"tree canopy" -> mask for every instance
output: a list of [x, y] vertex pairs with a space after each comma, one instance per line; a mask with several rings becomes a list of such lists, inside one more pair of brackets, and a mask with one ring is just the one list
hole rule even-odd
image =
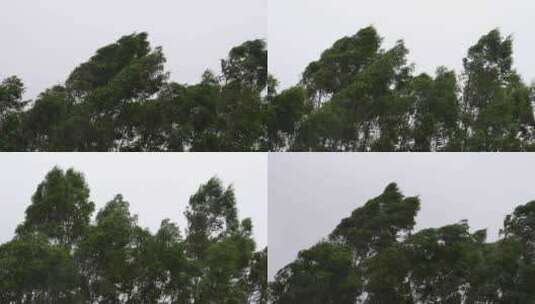
[[535, 299], [535, 292], [532, 287], [535, 283], [535, 250], [533, 232], [535, 228], [535, 201], [517, 207], [512, 214], [505, 218], [504, 227], [497, 242], [486, 241], [486, 230], [471, 231], [466, 220], [442, 227], [414, 231], [415, 219], [420, 206], [419, 197], [405, 197], [395, 184], [389, 184], [381, 195], [368, 201], [361, 207], [355, 209], [349, 217], [343, 219], [328, 237], [310, 248], [300, 251], [297, 258], [278, 272], [270, 285], [271, 299], [274, 304], [297, 303], [357, 303], [366, 304], [379, 303], [384, 304], [449, 303], [453, 304], [480, 303], [532, 303]]
[[164, 66], [166, 59], [161, 47], [151, 48], [147, 33], [135, 33], [121, 38], [116, 42], [98, 49], [94, 55], [73, 70], [63, 84], [59, 84], [44, 91], [34, 100], [27, 102], [21, 100], [24, 87], [21, 80], [15, 77], [5, 79], [0, 85], [0, 150], [11, 151], [228, 151], [266, 150], [266, 128], [268, 116], [262, 95], [267, 85], [267, 53], [265, 43], [262, 39], [248, 41], [231, 49], [227, 58], [221, 60], [221, 76], [207, 70], [198, 84], [180, 84], [172, 81]]
[[321, 54], [319, 59], [310, 63], [303, 72], [301, 83], [274, 95], [273, 99], [283, 98], [292, 92], [301, 91], [300, 95], [292, 94], [292, 109], [308, 109], [294, 113], [290, 130], [283, 130], [284, 145], [277, 148], [298, 151], [529, 151], [535, 149], [535, 122], [533, 108], [535, 88], [527, 86], [513, 68], [512, 36], [503, 37], [498, 30], [493, 30], [480, 38], [478, 42], [468, 50], [467, 56], [463, 60], [463, 70], [458, 74], [445, 67], [439, 67], [434, 76], [423, 73], [418, 75], [414, 73], [414, 65], [407, 63], [408, 50], [402, 40], [389, 49], [382, 48], [382, 39], [374, 27], [365, 27], [352, 36], [341, 38]]
[[267, 303], [267, 248], [256, 252], [256, 246], [252, 233], [252, 221], [248, 218], [239, 221], [233, 187], [224, 187], [220, 180], [214, 177], [204, 184], [191, 197], [185, 214], [188, 224], [187, 229], [181, 229], [169, 219], [162, 220], [160, 228], [154, 233], [138, 225], [137, 216], [130, 213], [129, 204], [119, 193], [92, 217], [96, 205], [89, 200], [89, 188], [82, 174], [72, 169], [65, 171], [54, 167], [37, 188], [27, 209], [25, 221], [18, 227], [13, 240], [0, 245], [0, 303], [123, 303], [127, 304], [142, 303], [226, 303], [230, 304], [251, 303]]
[[268, 73], [266, 44], [264, 40], [246, 41], [230, 50], [227, 57], [221, 60], [221, 74], [207, 70], [197, 84], [180, 84], [172, 81], [164, 65], [166, 61], [162, 47], [150, 47], [147, 33], [136, 33], [122, 37], [116, 42], [98, 49], [95, 55], [75, 68], [63, 83], [47, 89], [34, 100], [22, 101], [24, 86], [18, 77], [10, 77], [0, 82], [0, 150], [7, 151], [531, 151], [535, 150], [535, 120], [533, 110], [535, 87], [526, 85], [513, 67], [513, 41], [511, 36], [503, 36], [497, 28], [482, 36], [469, 50], [458, 73], [445, 67], [439, 67], [434, 75], [414, 73], [414, 65], [407, 62], [409, 50], [402, 40], [387, 49], [376, 29], [370, 26], [360, 30], [354, 35], [341, 38], [304, 69], [300, 83], [278, 92], [277, 79]]

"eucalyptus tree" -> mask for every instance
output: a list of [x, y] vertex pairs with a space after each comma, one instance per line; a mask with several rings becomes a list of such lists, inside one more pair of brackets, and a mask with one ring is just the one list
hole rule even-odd
[[532, 303], [535, 299], [535, 293], [531, 287], [535, 284], [535, 270], [533, 232], [535, 220], [535, 203], [531, 202], [517, 207], [514, 212], [506, 217], [500, 239], [488, 243], [486, 230], [471, 231], [466, 219], [451, 225], [414, 231], [414, 219], [419, 207], [419, 200], [415, 197], [404, 197], [394, 184], [389, 184], [382, 194], [356, 209], [336, 227], [327, 240], [322, 240], [310, 248], [300, 251], [296, 259], [278, 272], [270, 286], [271, 300], [275, 303], [356, 303], [364, 304], [381, 303], [387, 304], [444, 303], [460, 304], [475, 303], [499, 304], [512, 303]]
[[[224, 188], [220, 180], [212, 177], [206, 184], [201, 185], [198, 191], [190, 198], [189, 205], [185, 213], [188, 223], [186, 242], [187, 252], [190, 257], [196, 260], [197, 273], [193, 281], [195, 285], [194, 303], [247, 303], [249, 299], [257, 290], [250, 288], [249, 275], [251, 271], [251, 263], [255, 256], [255, 243], [252, 237], [252, 223], [249, 218], [239, 221], [237, 213], [234, 191], [231, 187]], [[260, 271], [257, 267], [254, 271]], [[262, 264], [263, 268], [267, 264]]]
[[273, 303], [288, 304], [292, 303], [331, 304], [339, 303], [342, 304], [353, 304], [362, 291], [363, 279], [356, 270], [351, 251], [349, 248], [335, 243], [324, 242], [317, 244], [311, 248], [300, 251], [296, 260], [283, 268], [277, 274], [275, 280], [271, 285], [271, 295]]
[[21, 131], [21, 127], [23, 124], [23, 118], [22, 113], [25, 107], [28, 102], [23, 100], [24, 85], [21, 79], [15, 76], [11, 76], [3, 80], [0, 84], [0, 150], [7, 151], [16, 151], [21, 150], [24, 146], [25, 137]]
[[72, 246], [78, 242], [89, 228], [91, 217], [95, 207], [94, 203], [88, 199], [90, 192], [83, 175], [71, 169], [65, 171], [55, 166], [46, 176], [44, 181], [39, 184], [32, 198], [32, 203], [26, 210], [26, 216], [24, 222], [17, 227], [17, 235], [22, 236], [26, 234], [40, 233], [47, 237], [52, 243], [68, 246]]
[[221, 75], [206, 71], [199, 83], [190, 85], [176, 83], [168, 79], [170, 75], [165, 69], [166, 58], [161, 47], [151, 47], [147, 33], [142, 32], [124, 36], [113, 43], [98, 49], [94, 55], [74, 69], [63, 83], [47, 89], [43, 92], [25, 108], [26, 102], [21, 101], [23, 86], [21, 81], [14, 76], [3, 81], [0, 87], [0, 150], [50, 151], [238, 151], [263, 149], [267, 136], [267, 105], [264, 97], [268, 80], [267, 71], [267, 54], [265, 42], [260, 39], [247, 41], [231, 49], [227, 57], [221, 61]]
[[[463, 61], [463, 72], [459, 75], [445, 67], [438, 68], [435, 77], [426, 74], [414, 75], [413, 66], [407, 63], [408, 50], [401, 40], [389, 50], [381, 49], [382, 39], [372, 26], [360, 30], [355, 35], [341, 38], [321, 54], [319, 59], [310, 63], [304, 71], [301, 83], [294, 88], [304, 87], [307, 91], [305, 104], [312, 105], [312, 111], [296, 116], [294, 134], [285, 135], [291, 150], [306, 151], [524, 151], [533, 149], [535, 121], [533, 111], [533, 90], [524, 83], [513, 67], [512, 37], [504, 38], [498, 30], [492, 30], [471, 47]], [[300, 97], [295, 97], [295, 102], [299, 103]]]
[[89, 199], [89, 189], [82, 174], [71, 169], [64, 171], [56, 167], [49, 172], [32, 197], [32, 204], [27, 208], [25, 220], [17, 229], [15, 239], [0, 246], [0, 302], [5, 303], [104, 303], [117, 304], [158, 303], [267, 303], [268, 292], [267, 281], [267, 249], [257, 251], [252, 232], [252, 219], [239, 219], [233, 187], [224, 187], [220, 179], [212, 178], [191, 196], [185, 215], [188, 223], [187, 229], [183, 231], [169, 219], [164, 219], [155, 233], [139, 226], [136, 215], [130, 212], [129, 204], [120, 193], [99, 210], [91, 222], [94, 205]]
[[409, 123], [407, 113], [411, 100], [405, 96], [412, 69], [407, 63], [406, 56], [408, 52], [402, 41], [398, 41], [395, 46], [388, 50], [381, 49], [382, 39], [373, 27], [366, 27], [350, 37], [345, 37], [339, 40], [330, 48], [323, 52], [320, 59], [309, 64], [305, 70], [302, 82], [306, 87], [310, 100], [316, 110], [306, 117], [299, 130], [292, 148], [298, 150], [356, 151], [381, 150], [406, 150]]
[[530, 96], [530, 89], [522, 81], [520, 77], [513, 68], [513, 52], [511, 36], [505, 37], [496, 29], [481, 37], [479, 41], [468, 50], [467, 56], [463, 59], [464, 73], [464, 81], [462, 101], [466, 116], [465, 126], [467, 134], [467, 150], [478, 151], [514, 151], [526, 149], [525, 144], [533, 139], [533, 129], [535, 122]]

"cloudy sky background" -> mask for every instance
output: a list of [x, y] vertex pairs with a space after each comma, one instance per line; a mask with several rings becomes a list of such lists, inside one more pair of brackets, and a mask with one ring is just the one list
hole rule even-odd
[[100, 0], [87, 1], [77, 0], [35, 0], [31, 1], [0, 1], [0, 37], [2, 37], [2, 56], [0, 56], [0, 78], [15, 75], [21, 77], [27, 87], [26, 98], [34, 98], [45, 89], [63, 82], [74, 68], [92, 56], [98, 48], [114, 42], [123, 35], [144, 31], [148, 32], [152, 46], [162, 46], [168, 61], [166, 67], [171, 73], [171, 79], [183, 83], [197, 83], [206, 69], [219, 70], [220, 59], [224, 58], [231, 48], [251, 39], [266, 38], [267, 33], [267, 0], [234, 0], [230, 1], [208, 0], [184, 1], [161, 0], [157, 1], [129, 0], [116, 0], [112, 1]]
[[419, 153], [415, 154], [397, 153], [299, 153], [295, 154], [281, 153], [270, 153], [268, 157], [268, 210], [269, 274], [270, 280], [277, 270], [295, 259], [299, 250], [308, 248], [328, 235], [344, 217], [349, 216], [354, 209], [363, 205], [368, 200], [381, 194], [388, 183], [396, 181], [404, 196], [419, 196], [421, 200], [421, 209], [416, 219], [416, 230], [456, 223], [467, 218], [472, 231], [486, 228], [490, 242], [496, 240], [505, 216], [513, 211], [515, 207], [535, 199], [535, 188], [533, 184], [533, 169], [535, 165], [535, 154], [529, 153], [488, 154], [484, 153]]
[[373, 24], [384, 38], [384, 47], [391, 47], [398, 39], [403, 39], [410, 51], [409, 61], [415, 63], [417, 72], [434, 73], [437, 67], [443, 65], [461, 72], [462, 60], [471, 45], [475, 44], [480, 37], [495, 28], [500, 28], [503, 34], [514, 34], [514, 46], [515, 66], [529, 84], [535, 77], [535, 47], [533, 36], [535, 1], [527, 0], [473, 0], [469, 1], [461, 0], [439, 1], [417, 0], [394, 1], [390, 0], [359, 1], [351, 0], [270, 0], [268, 17], [269, 55], [269, 69], [279, 80], [283, 88], [296, 84], [308, 63], [319, 58], [322, 51], [329, 47], [339, 38], [355, 34], [359, 29]]
[[12, 238], [17, 225], [23, 221], [25, 210], [31, 202], [31, 198], [39, 183], [44, 180], [46, 173], [56, 165], [64, 169], [72, 167], [84, 174], [91, 192], [90, 198], [96, 205], [96, 212], [118, 193], [123, 194], [124, 199], [129, 202], [131, 213], [139, 215], [139, 226], [148, 228], [155, 233], [164, 217], [178, 223], [183, 233], [186, 226], [186, 221], [183, 215], [190, 196], [195, 193], [200, 185], [208, 181], [212, 176], [217, 175], [226, 186], [233, 184], [240, 218], [252, 217], [254, 227], [254, 233], [258, 248], [263, 248], [267, 243], [267, 154], [262, 153], [39, 153], [2, 153], [0, 160], [0, 236], [0, 244]]

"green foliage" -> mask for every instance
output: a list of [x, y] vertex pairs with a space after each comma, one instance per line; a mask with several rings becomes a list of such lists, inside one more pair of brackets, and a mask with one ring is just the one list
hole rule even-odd
[[309, 249], [301, 251], [296, 261], [288, 265], [279, 272], [276, 277], [276, 281], [271, 286], [273, 297], [273, 303], [290, 303], [333, 304], [337, 303], [344, 304], [352, 304], [360, 292], [363, 282], [356, 269], [351, 250], [346, 247], [334, 243], [322, 242]]
[[24, 92], [24, 86], [21, 80], [16, 75], [3, 80], [0, 84], [0, 150], [7, 151], [15, 151], [22, 150], [24, 143], [24, 136], [20, 130], [23, 123], [22, 118], [22, 111], [27, 102], [22, 100], [22, 96]]
[[311, 113], [303, 113], [294, 123], [297, 127], [294, 134], [284, 136], [291, 150], [306, 151], [524, 151], [533, 149], [535, 122], [532, 105], [533, 95], [513, 69], [512, 37], [503, 38], [498, 30], [494, 30], [480, 39], [478, 43], [469, 49], [467, 57], [463, 60], [464, 72], [459, 76], [443, 67], [438, 69], [435, 78], [425, 74], [415, 76], [411, 65], [407, 65], [406, 58], [408, 51], [400, 40], [390, 51], [381, 48], [382, 40], [373, 27], [366, 27], [353, 36], [343, 38], [335, 42], [333, 46], [322, 53], [320, 59], [309, 64], [303, 74], [302, 83], [307, 91], [307, 103], [315, 106]]
[[358, 257], [363, 258], [373, 255], [390, 246], [400, 237], [411, 231], [415, 224], [414, 218], [419, 210], [420, 204], [418, 197], [410, 197], [406, 198], [400, 193], [396, 184], [393, 183], [388, 185], [381, 195], [367, 202], [364, 206], [353, 211], [350, 217], [343, 219], [330, 235], [330, 240], [341, 242], [353, 248]]
[[251, 299], [253, 303], [265, 304], [268, 303], [268, 279], [267, 268], [268, 258], [267, 247], [265, 247], [264, 250], [256, 252], [255, 253], [252, 260], [251, 260], [249, 277], [248, 279], [250, 283], [249, 287], [251, 291]]
[[268, 75], [267, 70], [267, 65], [268, 57], [266, 49], [266, 43], [262, 40], [258, 39], [256, 40], [248, 41], [230, 50], [228, 59], [222, 60], [221, 65], [224, 77], [227, 82], [238, 82], [242, 85], [257, 89], [259, 91], [263, 91], [267, 84], [267, 79]]
[[45, 90], [29, 105], [21, 99], [24, 88], [20, 79], [13, 77], [5, 79], [0, 86], [0, 150], [7, 151], [461, 151], [535, 151], [534, 88], [527, 86], [513, 68], [513, 42], [511, 36], [503, 37], [498, 30], [492, 30], [471, 47], [463, 61], [463, 70], [460, 74], [441, 66], [434, 75], [415, 74], [413, 65], [407, 62], [408, 49], [401, 40], [388, 50], [381, 45], [383, 40], [371, 25], [350, 36], [341, 38], [306, 67], [298, 85], [277, 92], [277, 79], [268, 73], [266, 43], [262, 40], [247, 41], [231, 49], [227, 57], [221, 60], [221, 74], [205, 71], [199, 83], [189, 85], [172, 82], [164, 67], [166, 60], [161, 47], [151, 48], [147, 33], [136, 33], [122, 37], [116, 42], [98, 49], [95, 55], [75, 68], [63, 84]]
[[23, 108], [25, 104], [22, 100], [22, 95], [24, 91], [24, 86], [21, 80], [17, 76], [13, 76], [3, 80], [0, 84], [0, 117], [2, 118], [11, 112], [19, 111]]
[[209, 246], [212, 242], [223, 238], [229, 235], [238, 228], [237, 211], [235, 207], [235, 201], [234, 192], [231, 187], [224, 189], [220, 180], [216, 178], [212, 178], [205, 184], [201, 185], [198, 191], [190, 197], [188, 208], [184, 214], [188, 220], [188, 237], [187, 242], [190, 248], [191, 255], [200, 258], [204, 258]]
[[267, 248], [255, 253], [256, 245], [252, 235], [252, 223], [250, 219], [238, 220], [234, 191], [231, 187], [224, 188], [220, 180], [213, 178], [199, 188], [198, 192], [192, 195], [185, 215], [188, 221], [188, 229], [184, 238], [179, 227], [168, 219], [162, 221], [159, 229], [155, 234], [138, 226], [137, 216], [130, 213], [128, 202], [119, 194], [98, 211], [92, 223], [91, 219], [95, 204], [88, 201], [89, 191], [82, 174], [70, 169], [66, 171], [54, 167], [38, 187], [26, 212], [26, 220], [18, 227], [16, 237], [10, 242], [0, 245], [0, 303], [108, 303], [112, 304], [163, 303], [226, 303], [230, 304], [255, 303], [267, 303]]
[[78, 290], [79, 277], [68, 248], [50, 244], [46, 236], [39, 233], [34, 233], [17, 238], [0, 246], [0, 302], [5, 303], [38, 303], [42, 304], [49, 303], [83, 303]]
[[394, 184], [389, 184], [381, 195], [369, 201], [363, 206], [354, 210], [350, 217], [343, 219], [331, 234], [329, 240], [320, 242], [311, 248], [300, 252], [296, 260], [280, 270], [270, 285], [271, 298], [274, 304], [283, 303], [379, 303], [383, 304], [446, 303], [532, 303], [535, 299], [535, 293], [532, 288], [535, 283], [535, 269], [533, 231], [535, 224], [535, 201], [517, 207], [512, 215], [507, 216], [504, 223], [503, 237], [494, 243], [486, 243], [486, 230], [480, 230], [472, 233], [466, 221], [438, 228], [430, 228], [414, 232], [414, 219], [419, 208], [419, 200], [415, 197], [404, 197]]
[[94, 203], [89, 200], [89, 189], [82, 174], [70, 169], [65, 172], [56, 167], [47, 174], [44, 181], [38, 185], [37, 189], [32, 198], [32, 203], [26, 210], [26, 216], [25, 220], [17, 229], [17, 235], [30, 234], [34, 232], [40, 232], [46, 236], [55, 243], [71, 246], [78, 242], [87, 229], [90, 223], [90, 217], [94, 210]]
[[474, 134], [466, 142], [469, 150], [496, 151], [516, 151], [524, 149], [523, 145], [529, 144], [533, 136], [531, 130], [535, 122], [528, 87], [522, 83], [519, 75], [512, 69], [512, 37], [503, 38], [498, 30], [493, 30], [479, 40], [477, 44], [471, 47], [468, 52], [468, 56], [463, 61], [466, 81], [463, 93], [462, 100], [467, 110], [468, 122], [466, 128]]
[[264, 102], [263, 93], [267, 85], [267, 54], [265, 42], [261, 40], [248, 41], [232, 49], [227, 58], [221, 61], [222, 76], [207, 71], [199, 84], [184, 85], [169, 81], [169, 75], [164, 68], [165, 58], [162, 48], [151, 48], [147, 33], [135, 33], [121, 38], [116, 42], [98, 49], [95, 55], [74, 69], [64, 84], [45, 90], [26, 110], [21, 99], [23, 88], [22, 82], [14, 77], [4, 80], [0, 86], [0, 150], [35, 151], [239, 151], [258, 150], [265, 146], [267, 135], [268, 106]]
[[525, 257], [531, 260], [535, 258], [535, 201], [531, 201], [525, 205], [517, 207], [513, 214], [507, 216], [504, 222], [504, 233], [506, 237], [518, 239], [522, 242], [526, 254], [528, 255]]
[[267, 136], [266, 149], [271, 151], [284, 150], [288, 144], [287, 140], [291, 140], [295, 133], [299, 119], [311, 110], [311, 106], [306, 103], [306, 93], [303, 87], [295, 87], [283, 91], [279, 94], [276, 94], [276, 88], [272, 88], [273, 97], [270, 101], [267, 111], [268, 111], [267, 123]]

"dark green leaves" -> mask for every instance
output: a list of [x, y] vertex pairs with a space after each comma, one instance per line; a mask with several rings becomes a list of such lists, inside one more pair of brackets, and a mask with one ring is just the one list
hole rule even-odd
[[255, 253], [256, 245], [252, 235], [253, 224], [249, 218], [239, 221], [233, 188], [222, 186], [221, 180], [213, 178], [199, 188], [198, 192], [192, 196], [186, 215], [188, 227], [183, 238], [181, 228], [168, 219], [163, 220], [156, 234], [138, 226], [137, 216], [130, 213], [129, 204], [118, 194], [99, 211], [91, 223], [94, 204], [88, 201], [89, 191], [82, 174], [70, 169], [66, 171], [54, 167], [38, 187], [27, 210], [25, 222], [19, 226], [15, 239], [0, 246], [0, 302], [5, 303], [171, 303], [267, 303], [267, 249]]
[[151, 48], [147, 33], [135, 33], [121, 38], [115, 43], [102, 47], [87, 61], [75, 68], [63, 85], [54, 87], [43, 92], [28, 109], [23, 109], [24, 103], [20, 100], [23, 89], [22, 82], [15, 77], [6, 79], [0, 87], [0, 150], [51, 151], [245, 151], [265, 149], [267, 138], [268, 107], [262, 96], [267, 84], [267, 52], [264, 40], [248, 41], [232, 49], [227, 58], [221, 61], [222, 76], [207, 71], [198, 85], [183, 85], [168, 81], [169, 75], [164, 69], [165, 57], [160, 47]]
[[78, 242], [87, 229], [90, 223], [90, 218], [94, 208], [94, 203], [89, 200], [89, 189], [82, 174], [70, 169], [65, 172], [59, 168], [55, 168], [47, 174], [44, 182], [41, 183], [32, 197], [32, 203], [26, 210], [26, 218], [23, 224], [17, 228], [18, 235], [22, 236], [36, 232], [41, 233], [46, 236], [52, 241], [64, 245], [71, 246]]
[[513, 68], [513, 42], [511, 36], [503, 37], [497, 29], [488, 33], [469, 49], [460, 74], [440, 66], [434, 76], [414, 73], [414, 66], [407, 62], [408, 49], [401, 40], [388, 49], [383, 47], [381, 38], [374, 27], [366, 27], [351, 36], [341, 38], [306, 67], [299, 84], [277, 93], [277, 79], [268, 73], [266, 43], [262, 40], [247, 41], [231, 49], [227, 57], [221, 61], [221, 74], [206, 71], [198, 84], [184, 85], [172, 82], [164, 68], [165, 57], [161, 48], [151, 48], [147, 33], [134, 33], [100, 49], [91, 58], [74, 69], [64, 84], [44, 91], [28, 109], [21, 99], [23, 83], [15, 77], [7, 78], [0, 86], [0, 149], [22, 151], [329, 151], [529, 151], [535, 149], [535, 120], [533, 112], [533, 89], [527, 86]]
[[414, 219], [419, 208], [419, 200], [415, 197], [404, 197], [394, 184], [390, 184], [381, 195], [371, 200], [353, 212], [350, 217], [343, 219], [331, 234], [328, 241], [322, 241], [309, 249], [301, 251], [296, 260], [279, 271], [270, 286], [273, 303], [360, 303], [364, 304], [462, 303], [532, 303], [535, 299], [535, 293], [531, 287], [535, 284], [535, 264], [533, 258], [533, 228], [535, 224], [534, 202], [518, 207], [513, 214], [506, 217], [503, 238], [494, 243], [486, 243], [486, 230], [479, 230], [472, 233], [466, 221], [438, 228], [429, 228], [414, 233]]
[[20, 237], [0, 246], [0, 302], [5, 303], [58, 303], [62, 304], [75, 303], [83, 303], [78, 289], [79, 283], [79, 277], [68, 248], [50, 244], [45, 235], [39, 233], [35, 233]]
[[407, 64], [406, 59], [408, 51], [401, 41], [389, 50], [381, 49], [381, 40], [374, 28], [368, 26], [353, 36], [340, 39], [330, 48], [323, 52], [319, 60], [312, 62], [304, 71], [302, 81], [307, 90], [307, 103], [314, 104], [314, 111], [299, 118], [295, 135], [286, 135], [291, 150], [308, 151], [523, 151], [532, 149], [534, 119], [529, 89], [513, 69], [512, 37], [503, 38], [497, 29], [484, 36], [471, 48], [463, 62], [464, 72], [459, 76], [443, 67], [438, 69], [435, 79], [425, 74], [414, 76], [412, 66]]
[[358, 258], [365, 258], [378, 252], [383, 249], [392, 245], [401, 237], [409, 233], [415, 224], [415, 217], [420, 207], [420, 203], [418, 197], [411, 197], [405, 198], [399, 191], [396, 184], [392, 183], [386, 187], [385, 191], [379, 196], [367, 202], [364, 206], [353, 211], [350, 217], [343, 219], [330, 235], [330, 238], [335, 241], [339, 241], [353, 248]]
[[513, 69], [512, 37], [503, 38], [498, 30], [494, 30], [481, 38], [476, 45], [472, 46], [463, 62], [466, 81], [464, 87], [462, 98], [467, 118], [465, 129], [474, 134], [467, 139], [468, 150], [479, 151], [518, 151], [526, 149], [532, 144], [533, 138], [532, 128], [535, 122], [533, 115], [533, 110], [527, 87]]
[[237, 82], [243, 85], [260, 91], [264, 90], [267, 84], [267, 79], [268, 75], [267, 68], [268, 56], [265, 42], [259, 39], [245, 42], [239, 46], [235, 47], [230, 50], [228, 58], [221, 61], [221, 65], [224, 77], [227, 82]]
[[23, 109], [27, 102], [22, 100], [22, 95], [24, 91], [24, 86], [21, 80], [16, 75], [3, 80], [0, 84], [0, 150], [7, 151], [19, 151], [24, 148], [26, 139], [21, 129], [24, 122], [23, 119]]
[[334, 243], [322, 242], [309, 249], [301, 251], [297, 259], [278, 272], [274, 282], [271, 287], [273, 302], [282, 304], [299, 303], [303, 303], [322, 304], [326, 303], [333, 304], [337, 303], [344, 304], [350, 304], [355, 303], [356, 298], [360, 292], [363, 282], [356, 269], [351, 252], [348, 248]]
[[13, 76], [3, 80], [0, 85], [0, 118], [2, 118], [10, 112], [16, 111], [20, 111], [25, 104], [22, 100], [22, 95], [24, 91], [24, 86], [22, 82], [18, 77]]

